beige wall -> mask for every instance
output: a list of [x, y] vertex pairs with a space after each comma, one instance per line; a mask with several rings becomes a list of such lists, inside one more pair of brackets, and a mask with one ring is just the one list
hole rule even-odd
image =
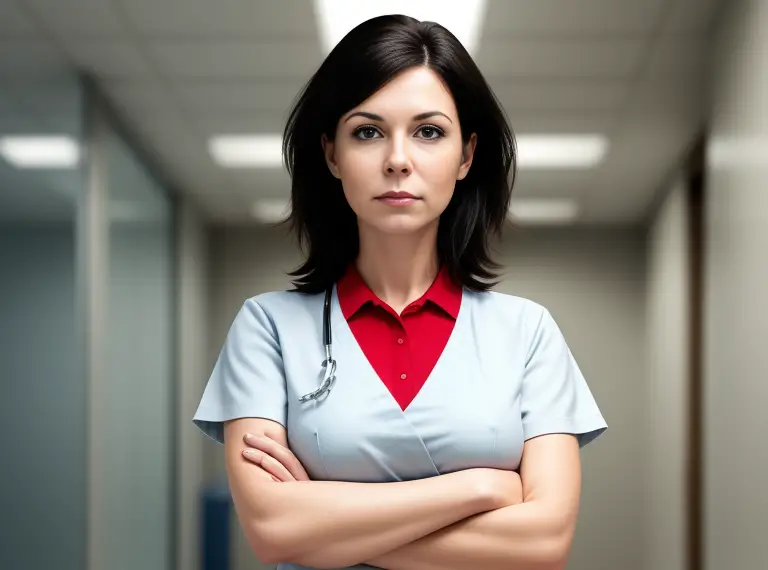
[[689, 258], [688, 217], [684, 181], [677, 177], [671, 185], [669, 193], [657, 213], [648, 233], [647, 315], [648, 377], [646, 400], [642, 403], [646, 410], [650, 452], [644, 470], [646, 476], [647, 524], [646, 569], [651, 570], [684, 570], [686, 565], [686, 484], [688, 379], [690, 370], [689, 346], [690, 342], [689, 317], [690, 281], [688, 267]]
[[[584, 474], [583, 508], [569, 570], [643, 569], [645, 467], [647, 463], [647, 433], [644, 428], [645, 410], [639, 403], [645, 400], [645, 248], [642, 230], [587, 230], [527, 231], [509, 236], [501, 248], [501, 259], [508, 268], [507, 280], [497, 289], [531, 298], [548, 307], [562, 328], [610, 426], [607, 434], [583, 452]], [[285, 272], [295, 267], [300, 259], [291, 241], [280, 231], [222, 227], [211, 232], [211, 291], [209, 307], [209, 365], [215, 359], [231, 321], [245, 298], [269, 290], [286, 288], [289, 284]], [[218, 448], [207, 445], [206, 470], [208, 477], [223, 477], [223, 461]], [[235, 556], [237, 569], [258, 568], [239, 534]]]
[[768, 0], [733, 0], [726, 5], [716, 43], [711, 122], [711, 142], [707, 162], [705, 314], [705, 467], [705, 559], [707, 570], [751, 570], [768, 567], [768, 456], [766, 406], [768, 394], [768, 138]]

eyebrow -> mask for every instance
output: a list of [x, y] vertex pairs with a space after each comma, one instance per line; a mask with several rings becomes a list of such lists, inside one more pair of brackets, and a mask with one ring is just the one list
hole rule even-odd
[[[366, 118], [370, 120], [382, 122], [384, 121], [383, 117], [373, 113], [360, 111], [353, 113], [346, 118], [345, 122], [349, 121], [352, 118], [358, 116]], [[420, 121], [436, 116], [442, 116], [452, 123], [452, 121], [446, 114], [439, 111], [431, 111], [419, 114], [413, 117], [413, 120]]]

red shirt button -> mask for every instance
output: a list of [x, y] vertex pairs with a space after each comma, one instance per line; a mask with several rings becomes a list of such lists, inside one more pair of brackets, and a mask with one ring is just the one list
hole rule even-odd
[[[412, 303], [399, 315], [375, 295], [365, 283], [354, 266], [350, 267], [337, 284], [340, 307], [359, 346], [374, 370], [404, 411], [424, 385], [443, 351], [452, 333], [461, 304], [462, 288], [451, 280], [445, 268], [441, 269], [435, 281], [423, 296]], [[396, 345], [381, 340], [396, 338]], [[401, 372], [404, 367], [408, 370], [408, 375]], [[404, 347], [406, 337], [409, 345]]]

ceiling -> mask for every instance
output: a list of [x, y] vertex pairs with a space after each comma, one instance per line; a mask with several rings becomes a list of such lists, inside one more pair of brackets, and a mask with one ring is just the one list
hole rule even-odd
[[[207, 138], [215, 134], [280, 133], [291, 101], [323, 58], [311, 0], [67, 0], [65, 10], [60, 0], [7, 0], [0, 4], [0, 131], [43, 113], [54, 127], [71, 128], [50, 91], [36, 96], [20, 96], [45, 77], [55, 77], [75, 68], [91, 74], [180, 192], [190, 195], [215, 223], [248, 222], [250, 205], [258, 197], [287, 197], [290, 182], [281, 170], [225, 170], [214, 164], [207, 151]], [[606, 160], [594, 170], [521, 171], [515, 191], [518, 197], [576, 197], [582, 206], [581, 224], [632, 223], [642, 220], [683, 153], [701, 128], [705, 111], [709, 45], [720, 0], [489, 0], [482, 38], [475, 59], [505, 108], [517, 133], [605, 133], [611, 144]]]

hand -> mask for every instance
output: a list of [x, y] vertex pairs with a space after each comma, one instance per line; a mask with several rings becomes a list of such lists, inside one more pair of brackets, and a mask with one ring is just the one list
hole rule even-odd
[[478, 468], [472, 470], [476, 479], [479, 492], [485, 503], [489, 506], [489, 510], [493, 510], [519, 504], [523, 502], [523, 490], [522, 481], [519, 474], [515, 471], [487, 468]]
[[246, 434], [243, 439], [247, 447], [243, 451], [243, 457], [266, 472], [277, 482], [306, 481], [310, 480], [303, 466], [290, 449], [265, 435]]

